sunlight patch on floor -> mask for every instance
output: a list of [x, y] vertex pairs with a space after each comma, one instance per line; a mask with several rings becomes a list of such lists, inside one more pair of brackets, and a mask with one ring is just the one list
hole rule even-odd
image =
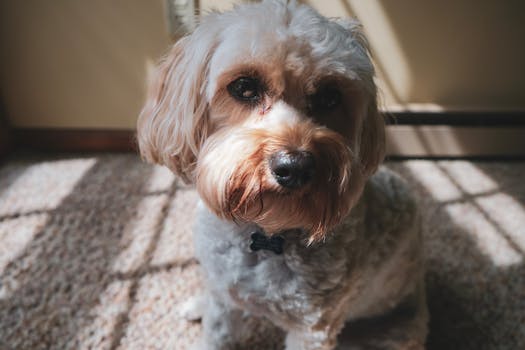
[[[54, 161], [47, 161], [27, 166], [20, 164], [14, 165], [17, 169], [7, 167], [1, 170], [7, 174], [6, 178], [11, 174], [16, 177], [0, 194], [0, 274], [3, 274], [7, 266], [12, 262], [20, 258], [37, 235], [43, 231], [50, 216], [49, 211], [56, 209], [73, 190], [77, 184], [97, 161], [96, 157], [83, 159], [70, 159]], [[0, 284], [0, 299], [7, 298], [18, 289], [16, 279], [6, 277]], [[23, 259], [26, 266], [32, 262], [36, 254], [29, 254]]]
[[129, 295], [131, 285], [131, 281], [119, 281], [117, 280], [109, 284], [101, 294], [98, 300], [98, 304], [89, 310], [92, 321], [89, 325], [79, 330], [75, 337], [75, 343], [78, 344], [78, 349], [109, 349], [111, 345], [116, 328], [120, 326], [118, 322], [121, 315], [125, 315], [132, 301], [130, 300]]
[[[20, 217], [0, 221], [0, 275], [3, 275], [5, 269], [9, 263], [16, 260], [23, 253], [30, 242], [34, 239], [35, 235], [43, 229], [48, 219], [48, 214], [33, 215]], [[4, 299], [10, 296], [13, 291], [17, 289], [15, 285], [17, 281], [10, 281], [10, 283], [0, 281], [0, 300]]]
[[152, 169], [152, 173], [148, 179], [144, 189], [148, 193], [152, 193], [165, 191], [169, 191], [173, 185], [175, 181], [175, 177], [173, 173], [167, 168], [159, 165], [154, 165]]
[[504, 230], [508, 236], [508, 237], [517, 247], [523, 254], [525, 251], [525, 208], [516, 200], [509, 195], [504, 193], [498, 193], [493, 195], [479, 198], [476, 199], [476, 202], [490, 218], [494, 222]]
[[41, 162], [33, 165], [27, 166], [24, 170], [8, 188], [0, 194], [0, 216], [19, 215], [36, 211], [52, 210], [58, 207], [61, 203], [71, 192], [87, 171], [97, 162], [97, 158], [87, 158], [83, 159], [71, 159]]
[[441, 168], [447, 173], [449, 178], [456, 182], [456, 186], [460, 188], [462, 192], [472, 195], [476, 195], [498, 190], [499, 188], [498, 184], [472, 163], [463, 161], [454, 161], [452, 162], [446, 162], [440, 163]]
[[522, 260], [522, 256], [509, 242], [502, 234], [500, 230], [490, 222], [476, 206], [468, 203], [448, 204], [445, 209], [455, 224], [462, 228], [476, 243], [478, 249], [484, 254], [489, 257], [494, 265], [501, 267], [510, 266], [515, 264], [519, 264]]
[[473, 164], [465, 161], [444, 161], [440, 162], [424, 161], [413, 161], [406, 164], [411, 173], [437, 202], [443, 203], [444, 209], [456, 225], [460, 227], [476, 244], [478, 249], [485, 255], [490, 258], [494, 265], [504, 267], [521, 263], [524, 257], [525, 233], [522, 227], [525, 220], [525, 210], [515, 199], [499, 190], [498, 184], [490, 177]]
[[112, 271], [117, 272], [128, 273], [134, 271], [140, 267], [148, 257], [146, 255], [147, 251], [151, 244], [157, 231], [162, 228], [158, 226], [163, 224], [164, 215], [163, 210], [169, 199], [169, 194], [160, 194], [156, 195], [150, 195], [143, 198], [138, 204], [135, 217], [130, 220], [124, 228], [121, 240], [121, 246], [120, 253], [114, 261]]
[[178, 309], [180, 300], [186, 300], [202, 288], [199, 279], [194, 277], [196, 266], [185, 269], [175, 268], [157, 273], [145, 275], [138, 284], [135, 302], [129, 312], [129, 322], [123, 330], [123, 336], [120, 343], [122, 349], [134, 348], [139, 349], [177, 349], [182, 348], [181, 343], [187, 344], [189, 339], [195, 339], [200, 331], [200, 326], [197, 322], [189, 323], [181, 317]]
[[178, 190], [170, 205], [168, 213], [160, 234], [158, 243], [151, 262], [152, 266], [160, 266], [179, 261], [186, 261], [193, 258], [194, 254], [192, 234], [196, 205], [199, 198], [195, 190]]
[[462, 193], [458, 187], [446, 176], [443, 173], [440, 169], [435, 166], [434, 162], [428, 161], [414, 161], [412, 162], [407, 162], [406, 166], [411, 172], [416, 179], [420, 182], [436, 201], [440, 202], [444, 202], [456, 200], [462, 198]]

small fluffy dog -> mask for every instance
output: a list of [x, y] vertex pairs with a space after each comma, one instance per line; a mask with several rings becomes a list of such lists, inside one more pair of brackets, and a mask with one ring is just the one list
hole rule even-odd
[[[151, 85], [148, 100], [138, 120], [138, 140], [141, 153], [146, 160], [165, 165], [188, 182], [195, 184], [201, 199], [195, 225], [195, 250], [204, 272], [206, 297], [201, 307], [206, 349], [245, 349], [240, 342], [245, 337], [244, 320], [247, 315], [268, 319], [286, 332], [286, 349], [334, 349], [345, 322], [359, 327], [370, 321], [376, 334], [369, 336], [359, 330], [350, 340], [353, 348], [424, 349], [427, 317], [424, 296], [420, 229], [416, 205], [403, 180], [391, 172], [378, 168], [384, 153], [384, 121], [377, 108], [373, 68], [366, 40], [357, 21], [326, 19], [310, 7], [291, 1], [269, 1], [239, 5], [230, 12], [209, 14], [193, 33], [179, 40], [162, 61]], [[394, 314], [397, 321], [389, 325], [369, 320]]]

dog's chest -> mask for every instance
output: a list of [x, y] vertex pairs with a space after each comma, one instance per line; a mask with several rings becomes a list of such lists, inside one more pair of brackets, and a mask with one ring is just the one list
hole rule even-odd
[[324, 249], [307, 248], [299, 237], [285, 237], [282, 254], [277, 254], [273, 251], [265, 250], [252, 251], [249, 246], [252, 242], [250, 235], [257, 229], [253, 226], [241, 226], [220, 220], [201, 207], [195, 227], [195, 243], [196, 255], [202, 265], [208, 287], [228, 301], [255, 314], [277, 316], [292, 319], [301, 315], [313, 313], [327, 301], [329, 295], [344, 287], [348, 278], [349, 260], [344, 247]]

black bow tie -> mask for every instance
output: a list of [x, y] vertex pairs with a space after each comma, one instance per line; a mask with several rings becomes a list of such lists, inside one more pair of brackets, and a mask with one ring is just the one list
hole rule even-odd
[[251, 241], [250, 248], [252, 251], [265, 250], [273, 251], [275, 254], [279, 255], [283, 253], [283, 249], [284, 239], [282, 236], [275, 236], [269, 237], [264, 234], [260, 232], [255, 232], [251, 234]]

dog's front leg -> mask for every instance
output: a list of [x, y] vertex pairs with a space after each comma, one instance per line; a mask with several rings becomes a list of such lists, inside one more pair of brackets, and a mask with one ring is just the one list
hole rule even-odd
[[198, 348], [204, 350], [228, 350], [241, 349], [241, 342], [243, 326], [243, 312], [238, 309], [234, 309], [227, 306], [212, 295], [208, 295], [205, 305], [205, 310], [202, 319], [204, 338]]

